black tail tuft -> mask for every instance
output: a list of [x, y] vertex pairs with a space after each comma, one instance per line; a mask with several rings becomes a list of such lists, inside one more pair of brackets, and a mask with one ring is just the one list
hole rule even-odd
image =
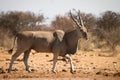
[[7, 51], [9, 52], [7, 53], [12, 54], [13, 50], [13, 48]]

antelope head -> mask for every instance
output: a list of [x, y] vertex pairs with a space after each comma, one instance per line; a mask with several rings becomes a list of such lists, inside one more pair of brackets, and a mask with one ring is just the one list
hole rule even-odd
[[72, 13], [70, 10], [70, 16], [72, 20], [73, 20], [76, 25], [75, 27], [78, 33], [80, 39], [81, 37], [87, 40], [88, 39], [87, 34], [87, 29], [84, 25], [83, 21], [80, 14], [80, 11], [76, 12], [78, 11], [74, 11], [78, 14], [77, 15], [73, 14]]

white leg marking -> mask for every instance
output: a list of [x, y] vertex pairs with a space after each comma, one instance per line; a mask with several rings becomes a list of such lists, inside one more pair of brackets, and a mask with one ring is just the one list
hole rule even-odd
[[73, 73], [74, 73], [74, 66], [72, 62], [72, 58], [71, 58], [68, 54], [64, 56], [69, 60], [70, 64], [70, 72]]

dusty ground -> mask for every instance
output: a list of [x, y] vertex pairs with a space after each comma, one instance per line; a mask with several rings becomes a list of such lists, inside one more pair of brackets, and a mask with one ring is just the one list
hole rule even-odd
[[23, 55], [22, 54], [19, 58], [18, 57], [14, 63], [12, 72], [11, 73], [7, 73], [8, 66], [12, 55], [7, 53], [7, 51], [3, 49], [1, 49], [0, 52], [0, 79], [34, 79], [32, 80], [37, 79], [48, 80], [52, 79], [61, 80], [120, 80], [120, 58], [119, 54], [117, 57], [106, 57], [98, 56], [98, 53], [102, 53], [98, 50], [88, 51], [79, 51], [74, 55], [70, 56], [73, 58], [73, 62], [75, 67], [75, 73], [73, 74], [70, 73], [69, 65], [70, 64], [62, 61], [58, 61], [57, 70], [57, 74], [52, 73], [51, 71], [52, 65], [52, 61], [49, 60], [52, 60], [53, 55], [50, 53], [39, 53], [31, 52], [29, 59], [29, 64], [32, 69], [33, 72], [31, 73], [29, 73], [25, 71], [25, 67], [22, 60]]

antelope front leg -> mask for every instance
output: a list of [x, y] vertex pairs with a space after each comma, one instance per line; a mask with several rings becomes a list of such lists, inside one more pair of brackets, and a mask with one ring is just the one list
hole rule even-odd
[[74, 73], [74, 66], [72, 62], [72, 58], [71, 58], [68, 54], [64, 56], [69, 60], [70, 64], [70, 72], [73, 73]]

